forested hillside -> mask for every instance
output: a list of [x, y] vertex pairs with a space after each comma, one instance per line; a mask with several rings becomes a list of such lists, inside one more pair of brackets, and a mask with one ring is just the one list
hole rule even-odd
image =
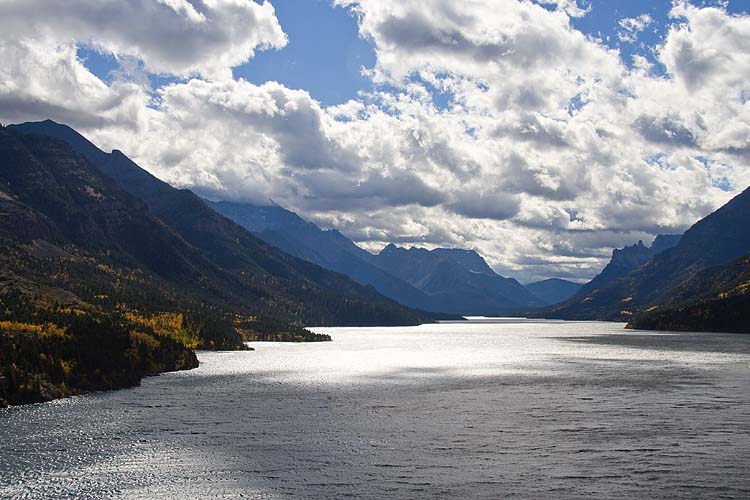
[[[322, 324], [355, 324], [371, 322], [418, 322], [421, 317], [340, 276], [271, 249], [265, 261], [262, 251], [270, 247], [258, 241], [255, 273], [248, 265], [238, 270], [219, 265], [214, 255], [192, 244], [179, 232], [154, 215], [148, 205], [121, 188], [65, 142], [45, 136], [19, 133], [0, 127], [0, 359], [0, 404], [39, 401], [89, 390], [136, 385], [144, 375], [198, 366], [193, 349], [243, 349], [243, 340], [307, 341], [328, 339], [305, 330], [303, 320], [318, 320]], [[272, 274], [260, 265], [278, 265], [278, 274]], [[339, 286], [338, 290], [322, 288], [324, 283]]]

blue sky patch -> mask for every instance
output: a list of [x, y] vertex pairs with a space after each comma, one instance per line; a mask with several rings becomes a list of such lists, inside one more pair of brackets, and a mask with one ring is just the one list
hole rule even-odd
[[[370, 69], [376, 64], [376, 54], [371, 41], [359, 37], [356, 17], [345, 8], [333, 7], [331, 0], [272, 0], [276, 15], [289, 40], [286, 46], [278, 50], [259, 50], [249, 62], [233, 69], [234, 76], [258, 84], [270, 81], [276, 81], [291, 89], [304, 89], [325, 106], [340, 104], [375, 89], [371, 81], [362, 74], [362, 68]], [[588, 0], [579, 2], [579, 6], [590, 8], [588, 13], [580, 18], [570, 18], [572, 27], [614, 49], [618, 49], [625, 64], [632, 65], [634, 56], [640, 55], [652, 63], [657, 74], [664, 74], [664, 68], [658, 63], [656, 49], [663, 41], [672, 23], [680, 21], [667, 17], [673, 3], [668, 0], [630, 0], [626, 1]], [[105, 82], [110, 83], [121, 66], [114, 56], [83, 47], [77, 53], [88, 69]], [[432, 95], [436, 108], [445, 109], [451, 105], [453, 98], [451, 94], [425, 84]], [[750, 2], [730, 1], [725, 7], [733, 14], [748, 13]], [[154, 89], [179, 80], [172, 77], [148, 75], [151, 85]], [[692, 2], [697, 5], [724, 5], [719, 0]], [[585, 103], [574, 99], [568, 110], [572, 113]], [[635, 30], [627, 19], [642, 19]], [[555, 10], [553, 4], [540, 4], [545, 8]]]

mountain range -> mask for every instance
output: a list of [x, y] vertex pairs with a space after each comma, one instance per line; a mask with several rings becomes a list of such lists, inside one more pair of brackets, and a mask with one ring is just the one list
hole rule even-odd
[[525, 285], [497, 274], [475, 250], [448, 248], [401, 248], [391, 243], [376, 254], [364, 250], [335, 229], [323, 230], [282, 207], [206, 201], [188, 189], [177, 189], [151, 175], [117, 149], [108, 154], [66, 125], [45, 121], [0, 128], [0, 405], [44, 400], [90, 390], [132, 386], [146, 375], [198, 366], [193, 348], [242, 349], [244, 340], [327, 340], [305, 329], [303, 325], [412, 325], [460, 315], [516, 315], [525, 312], [534, 317], [628, 321], [628, 328], [750, 332], [750, 188], [690, 228], [684, 235], [660, 235], [649, 248], [642, 242], [614, 251], [610, 263], [585, 286], [555, 278]]
[[526, 308], [552, 304], [566, 299], [578, 289], [579, 285], [563, 280], [549, 280], [524, 287], [514, 279], [505, 278], [495, 273], [481, 256], [474, 250], [440, 248], [432, 250], [417, 248], [403, 249], [391, 244], [375, 255], [361, 248], [335, 229], [324, 230], [300, 217], [295, 213], [276, 205], [269, 206], [222, 201], [208, 202], [210, 206], [260, 238], [292, 255], [314, 262], [326, 268], [343, 273], [360, 283], [374, 286], [382, 294], [410, 307], [430, 311], [468, 315], [499, 315]]
[[[323, 230], [282, 207], [204, 200], [189, 190], [177, 189], [151, 175], [118, 150], [106, 153], [69, 127], [48, 121], [10, 126], [3, 130], [6, 143], [21, 142], [32, 154], [34, 161], [10, 155], [15, 146], [9, 146], [6, 184], [14, 189], [0, 192], [5, 214], [0, 229], [8, 237], [32, 246], [29, 255], [53, 255], [66, 245], [106, 254], [120, 266], [130, 266], [160, 281], [157, 289], [170, 287], [199, 301], [289, 324], [414, 324], [436, 318], [441, 313], [468, 315], [502, 315], [531, 310], [533, 315], [570, 319], [634, 319], [665, 305], [675, 307], [676, 290], [704, 270], [730, 263], [750, 252], [747, 234], [747, 191], [682, 235], [659, 235], [649, 248], [641, 243], [613, 251], [611, 262], [589, 283], [581, 285], [556, 278], [522, 286], [517, 280], [497, 275], [475, 250], [403, 248], [391, 244], [375, 255], [363, 249], [336, 230]], [[76, 195], [65, 199], [59, 188], [28, 177], [33, 170], [27, 164], [51, 164], [47, 177], [72, 184], [60, 188]]]
[[645, 246], [641, 240], [636, 244], [619, 249], [613, 250], [612, 256], [610, 261], [604, 269], [588, 283], [581, 287], [576, 295], [585, 296], [613, 281], [627, 274], [637, 268], [645, 264], [657, 254], [678, 244], [682, 235], [658, 235], [650, 247]]
[[[673, 325], [675, 329], [715, 329], [723, 331], [748, 331], [745, 325], [750, 309], [745, 307], [730, 308], [728, 304], [740, 304], [747, 300], [746, 259], [750, 251], [750, 187], [710, 215], [697, 222], [679, 239], [673, 236], [662, 238], [650, 259], [640, 244], [613, 255], [613, 261], [604, 271], [572, 298], [559, 305], [534, 313], [541, 316], [565, 319], [596, 319], [629, 321], [632, 327], [651, 327]], [[709, 320], [707, 315], [715, 315], [731, 308], [733, 312], [724, 320]]]
[[392, 244], [387, 246], [377, 255], [372, 257], [373, 263], [430, 295], [439, 308], [451, 308], [465, 315], [476, 315], [497, 316], [506, 314], [519, 309], [541, 305], [539, 300], [514, 279], [500, 276], [490, 269], [481, 257], [472, 250], [443, 249], [401, 248]]
[[233, 220], [259, 238], [291, 255], [313, 262], [323, 267], [346, 275], [359, 283], [372, 286], [384, 295], [405, 305], [424, 310], [432, 310], [430, 299], [426, 294], [402, 280], [381, 269], [370, 261], [370, 254], [356, 245], [336, 230], [324, 231], [315, 225], [304, 220], [296, 214], [278, 206], [260, 206], [222, 201], [217, 203], [208, 202], [216, 211]]

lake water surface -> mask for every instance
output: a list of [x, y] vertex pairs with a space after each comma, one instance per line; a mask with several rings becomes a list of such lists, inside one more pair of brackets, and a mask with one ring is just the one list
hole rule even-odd
[[85, 396], [38, 405], [0, 410], [0, 498], [130, 498], [134, 499], [255, 498], [261, 499], [386, 498], [750, 498], [750, 335], [625, 332], [619, 323], [504, 322], [430, 325], [412, 328], [315, 328], [334, 337], [334, 342], [317, 344], [254, 344], [256, 352], [200, 353], [201, 368], [147, 379], [140, 388]]

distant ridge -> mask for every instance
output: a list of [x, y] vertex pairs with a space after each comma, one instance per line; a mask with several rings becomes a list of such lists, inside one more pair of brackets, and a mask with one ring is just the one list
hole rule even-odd
[[545, 306], [557, 304], [568, 299], [577, 293], [582, 288], [581, 284], [557, 278], [553, 278], [533, 283], [527, 284], [526, 288]]
[[215, 210], [236, 222], [260, 238], [290, 254], [343, 274], [362, 284], [371, 285], [381, 293], [390, 298], [409, 307], [436, 312], [441, 311], [434, 309], [429, 296], [411, 285], [379, 268], [370, 261], [371, 254], [360, 248], [336, 230], [324, 231], [317, 226], [304, 220], [296, 214], [277, 205], [262, 206], [223, 201], [219, 202], [208, 202]]
[[681, 286], [694, 287], [685, 283], [694, 283], [702, 271], [718, 266], [723, 266], [750, 253], [750, 189], [747, 189], [713, 213], [696, 223], [681, 237], [676, 245], [658, 253], [641, 265], [617, 277], [598, 286], [587, 285], [573, 298], [541, 314], [549, 317], [567, 319], [601, 319], [627, 321], [674, 302], [680, 295]]
[[378, 256], [365, 251], [334, 229], [325, 231], [295, 214], [278, 206], [261, 206], [244, 203], [222, 201], [209, 203], [215, 209], [266, 241], [277, 246], [288, 253], [342, 273], [361, 283], [372, 285], [381, 293], [403, 304], [420, 309], [449, 314], [493, 315], [543, 304], [515, 280], [501, 277], [493, 271], [479, 254], [472, 250], [439, 248], [431, 251], [420, 249], [405, 250], [389, 244]]
[[541, 305], [540, 301], [534, 296], [515, 279], [502, 277], [491, 270], [482, 257], [473, 250], [455, 249], [437, 249], [431, 250], [413, 247], [409, 249], [401, 248], [392, 244], [387, 246], [377, 255], [371, 257], [372, 263], [407, 282], [431, 296], [445, 311], [449, 308], [466, 315], [494, 315], [509, 314], [520, 309]]

